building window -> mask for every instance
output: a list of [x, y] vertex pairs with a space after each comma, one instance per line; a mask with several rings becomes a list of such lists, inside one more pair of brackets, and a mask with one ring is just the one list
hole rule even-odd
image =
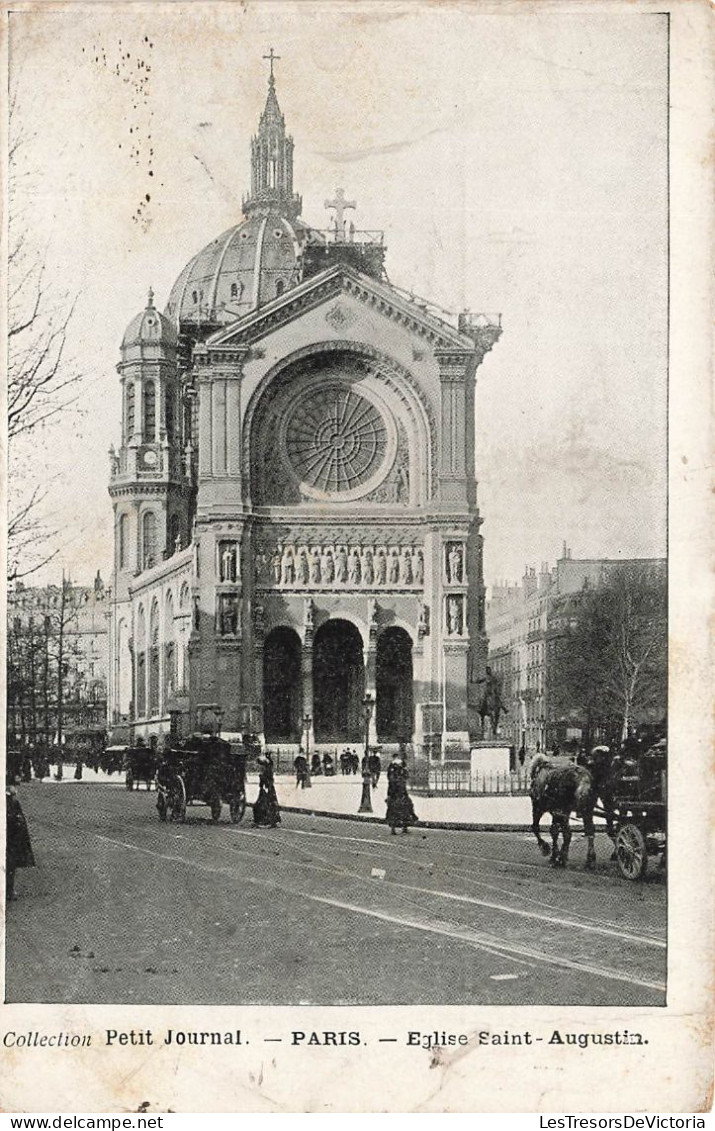
[[135, 389], [133, 383], [128, 383], [126, 387], [126, 441], [130, 440], [133, 436], [135, 425]]
[[142, 560], [144, 569], [152, 568], [156, 563], [157, 554], [156, 533], [156, 515], [152, 512], [146, 512], [143, 517], [142, 526]]
[[120, 515], [118, 526], [118, 569], [125, 569], [127, 562], [127, 549], [128, 521], [127, 514]]
[[154, 441], [156, 433], [156, 421], [155, 417], [156, 401], [156, 395], [155, 386], [153, 380], [145, 383], [144, 388], [143, 401], [144, 439], [147, 441]]
[[175, 407], [175, 398], [174, 391], [171, 387], [167, 387], [165, 397], [165, 428], [168, 440], [172, 441], [174, 437]]

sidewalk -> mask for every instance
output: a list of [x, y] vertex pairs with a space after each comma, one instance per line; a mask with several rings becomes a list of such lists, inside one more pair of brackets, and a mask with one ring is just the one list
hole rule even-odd
[[[531, 831], [531, 806], [529, 797], [520, 796], [445, 797], [411, 794], [420, 826], [478, 831]], [[313, 777], [311, 790], [296, 789], [294, 775], [276, 775], [276, 789], [281, 809], [288, 812], [299, 812], [365, 822], [385, 823], [387, 778], [382, 774], [377, 789], [371, 790], [372, 814], [358, 813], [362, 792], [362, 780], [360, 776]], [[111, 775], [84, 767], [81, 781], [74, 780], [74, 767], [65, 765], [63, 779], [58, 783], [53, 775], [43, 780], [45, 789], [57, 785], [76, 786], [100, 784], [126, 789], [124, 772]], [[248, 773], [247, 794], [249, 805], [254, 801], [257, 793], [257, 773]], [[143, 793], [145, 788], [142, 783], [139, 788]]]
[[[420, 826], [479, 831], [529, 831], [531, 827], [531, 800], [524, 796], [446, 797], [411, 794]], [[281, 808], [286, 811], [309, 812], [316, 815], [385, 823], [387, 782], [383, 773], [376, 789], [371, 790], [373, 814], [358, 814], [362, 791], [362, 780], [360, 776], [321, 778], [312, 778], [312, 789], [297, 789], [294, 778], [276, 777], [276, 790]]]

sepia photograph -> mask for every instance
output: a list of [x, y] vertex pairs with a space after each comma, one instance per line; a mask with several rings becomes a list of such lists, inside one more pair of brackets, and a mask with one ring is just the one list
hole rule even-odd
[[[337, 1028], [294, 1023], [295, 1045], [362, 1045], [358, 1007], [422, 1007], [406, 1045], [531, 1045], [529, 1027], [497, 1032], [500, 1007], [552, 1007], [545, 1040], [586, 1048], [560, 1025], [553, 1007], [667, 1007], [669, 1000], [669, 652], [670, 13], [643, 5], [588, 7], [257, 3], [25, 6], [7, 13], [7, 487], [5, 1004], [9, 1006], [351, 1007]], [[151, 1031], [123, 1015], [100, 1026], [105, 1046], [246, 1044], [246, 1029], [230, 1018], [191, 1024], [186, 1012]], [[492, 1023], [464, 1037], [430, 1021], [429, 1007], [490, 1007]], [[622, 1016], [588, 1037], [590, 1047], [648, 1044]], [[86, 1026], [54, 1026], [55, 1045], [81, 1049]], [[30, 1047], [37, 1026], [13, 1026], [12, 1048]]]

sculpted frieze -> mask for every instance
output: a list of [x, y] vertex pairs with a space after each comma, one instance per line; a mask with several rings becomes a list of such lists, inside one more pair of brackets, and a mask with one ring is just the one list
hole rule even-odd
[[261, 544], [255, 558], [255, 582], [258, 587], [285, 590], [317, 589], [324, 590], [345, 590], [385, 588], [421, 591], [424, 587], [424, 550], [414, 543], [396, 545], [349, 541], [326, 542], [322, 540], [316, 543], [297, 541], [286, 543]]

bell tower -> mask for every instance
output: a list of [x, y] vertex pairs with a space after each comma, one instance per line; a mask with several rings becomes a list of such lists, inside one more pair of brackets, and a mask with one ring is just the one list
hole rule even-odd
[[251, 193], [243, 202], [244, 214], [275, 207], [281, 214], [290, 220], [294, 220], [301, 214], [302, 198], [293, 192], [293, 138], [286, 134], [284, 118], [277, 99], [273, 69], [274, 64], [280, 57], [275, 55], [271, 47], [269, 56], [263, 57], [271, 63], [266, 104], [260, 118], [258, 132], [251, 140]]
[[114, 670], [110, 674], [110, 709], [114, 723], [130, 714], [132, 681], [126, 670], [131, 664], [132, 641], [131, 586], [138, 575], [155, 568], [190, 543], [192, 510], [191, 452], [185, 449], [183, 433], [182, 389], [177, 364], [177, 334], [171, 322], [155, 308], [153, 292], [149, 291], [146, 308], [132, 320], [124, 335], [117, 370], [121, 378], [122, 406], [121, 442], [118, 450], [110, 449], [110, 494], [114, 512], [114, 558], [111, 629]]

